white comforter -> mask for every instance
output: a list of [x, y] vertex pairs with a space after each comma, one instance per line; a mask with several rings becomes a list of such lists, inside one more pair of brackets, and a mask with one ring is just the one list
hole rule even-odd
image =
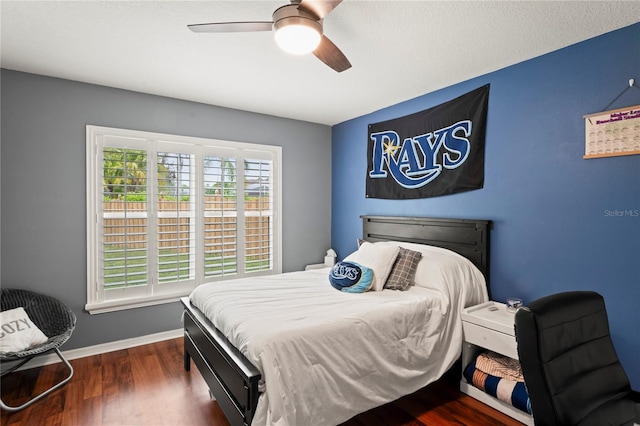
[[388, 290], [359, 294], [343, 293], [332, 288], [328, 281], [329, 268], [264, 277], [249, 278], [203, 285], [194, 290], [189, 298], [262, 373], [264, 384], [252, 425], [330, 425], [340, 423], [359, 413], [409, 394], [436, 380], [451, 367], [461, 353], [462, 333], [460, 311], [466, 307], [486, 300], [485, 284], [481, 274], [463, 286], [458, 282], [444, 283], [442, 291], [414, 286], [405, 292]]

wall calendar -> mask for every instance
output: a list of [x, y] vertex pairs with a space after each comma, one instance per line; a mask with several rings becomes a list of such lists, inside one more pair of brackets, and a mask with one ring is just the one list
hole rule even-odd
[[640, 154], [640, 105], [636, 105], [630, 107], [590, 114], [584, 116], [585, 122], [585, 159], [627, 155]]

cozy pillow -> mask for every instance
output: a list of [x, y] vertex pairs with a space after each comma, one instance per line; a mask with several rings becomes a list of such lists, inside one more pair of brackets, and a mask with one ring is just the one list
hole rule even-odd
[[382, 245], [370, 243], [365, 241], [357, 250], [345, 258], [343, 261], [354, 262], [372, 269], [374, 273], [372, 291], [381, 291], [388, 277], [399, 251], [399, 246], [395, 245]]
[[373, 281], [373, 271], [369, 268], [363, 266], [353, 262], [342, 262], [338, 262], [338, 263], [332, 267], [329, 277], [330, 284], [335, 288], [343, 292], [358, 293], [363, 293], [371, 288]]
[[422, 257], [422, 252], [410, 250], [400, 247], [398, 255], [384, 286], [385, 289], [398, 290], [406, 290], [414, 283], [414, 279], [418, 265]]
[[28, 316], [24, 308], [21, 307], [10, 310], [0, 312], [0, 353], [12, 353], [19, 352], [34, 346], [47, 342], [48, 338], [31, 320]]

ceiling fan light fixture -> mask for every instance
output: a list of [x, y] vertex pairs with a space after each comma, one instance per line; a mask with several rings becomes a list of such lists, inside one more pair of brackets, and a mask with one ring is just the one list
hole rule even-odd
[[321, 21], [316, 18], [309, 13], [298, 8], [297, 4], [292, 4], [282, 7], [276, 10], [273, 15], [273, 28], [276, 42], [280, 48], [286, 52], [294, 54], [306, 54], [311, 52], [317, 48], [321, 41], [323, 32]]
[[281, 49], [288, 53], [295, 54], [305, 54], [310, 53], [317, 48], [321, 40], [321, 34], [312, 26], [304, 24], [291, 24], [279, 28], [275, 33], [275, 38], [276, 42]]

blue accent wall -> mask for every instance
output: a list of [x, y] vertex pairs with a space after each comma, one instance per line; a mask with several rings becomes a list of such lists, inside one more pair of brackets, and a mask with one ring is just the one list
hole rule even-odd
[[[360, 214], [490, 219], [495, 223], [491, 235], [491, 287], [493, 300], [503, 301], [510, 296], [518, 296], [527, 301], [556, 292], [574, 290], [594, 290], [603, 295], [606, 302], [614, 344], [634, 388], [640, 389], [640, 218], [640, 155], [583, 160], [585, 139], [583, 115], [601, 111], [627, 87], [630, 77], [640, 86], [640, 27], [639, 23], [429, 94], [335, 125], [332, 130], [332, 245], [341, 259], [354, 250], [362, 231]], [[399, 117], [441, 104], [485, 84], [490, 84], [485, 161], [484, 189], [434, 198], [413, 200], [365, 199], [365, 178], [367, 171], [367, 124]], [[640, 88], [629, 88], [608, 110], [640, 104]]]

